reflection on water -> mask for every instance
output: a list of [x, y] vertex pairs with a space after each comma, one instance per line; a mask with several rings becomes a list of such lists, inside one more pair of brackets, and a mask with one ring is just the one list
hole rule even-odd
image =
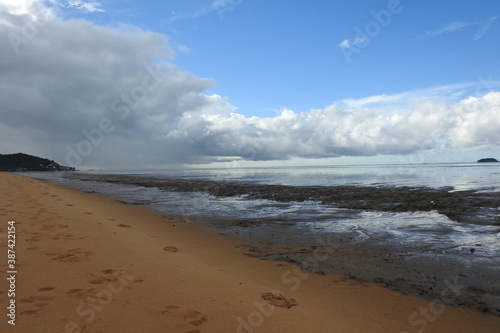
[[383, 212], [372, 212], [361, 212], [354, 218], [348, 218], [340, 220], [299, 222], [297, 226], [317, 232], [328, 232], [343, 233], [354, 232], [360, 234], [363, 241], [369, 240], [373, 242], [382, 241], [387, 244], [389, 242], [401, 248], [412, 249], [418, 249], [422, 252], [435, 253], [461, 254], [473, 248], [476, 256], [492, 257], [500, 253], [500, 226], [488, 225], [478, 225], [457, 223], [434, 211], [428, 212], [405, 212], [401, 213]]
[[[205, 186], [183, 187], [172, 187], [181, 193], [158, 189], [157, 184], [168, 183], [191, 183], [177, 179], [227, 181], [249, 184], [267, 184], [301, 186], [311, 186], [313, 192], [320, 186], [351, 185], [362, 186], [360, 194], [363, 202], [384, 196], [383, 205], [395, 206], [402, 201], [401, 194], [410, 200], [410, 207], [417, 207], [422, 197], [412, 196], [420, 187], [441, 188], [440, 192], [424, 190], [423, 203], [437, 207], [441, 197], [430, 199], [431, 191], [446, 195], [450, 191], [473, 190], [479, 192], [500, 192], [500, 163], [493, 165], [454, 165], [333, 167], [305, 168], [171, 170], [163, 172], [139, 171], [132, 173], [144, 181], [137, 182], [137, 177], [120, 177], [125, 181], [116, 181], [117, 177], [104, 177], [115, 182], [95, 181], [85, 174], [73, 173], [71, 178], [65, 178], [63, 173], [30, 173], [34, 177], [45, 179], [51, 182], [89, 192], [96, 192], [130, 204], [149, 204], [165, 214], [183, 217], [187, 223], [195, 219], [209, 221], [227, 233], [270, 244], [274, 241], [286, 244], [303, 240], [307, 243], [320, 237], [335, 235], [341, 246], [361, 247], [380, 252], [356, 254], [351, 258], [344, 253], [346, 261], [327, 263], [340, 271], [357, 269], [356, 274], [370, 274], [369, 267], [375, 267], [374, 277], [382, 276], [386, 279], [398, 277], [392, 285], [414, 289], [421, 293], [431, 274], [436, 281], [458, 276], [480, 289], [479, 304], [487, 304], [490, 310], [500, 308], [499, 284], [496, 278], [500, 272], [500, 209], [494, 205], [499, 201], [490, 200], [494, 195], [479, 194], [483, 201], [472, 201], [472, 207], [478, 207], [477, 202], [486, 203], [482, 209], [474, 210], [474, 222], [458, 219], [448, 211], [442, 214], [435, 210], [381, 211], [382, 206], [344, 208], [335, 205], [338, 199], [348, 198], [361, 188], [349, 188], [334, 195], [330, 192], [323, 195], [309, 196], [310, 187], [300, 201], [292, 195], [285, 200], [276, 201], [274, 196], [263, 196], [243, 194], [252, 186], [239, 186], [245, 190], [226, 196], [217, 196], [202, 192]], [[450, 206], [451, 213], [467, 208], [463, 201], [470, 198], [453, 192], [455, 205]], [[395, 191], [394, 187], [404, 186], [414, 188]], [[209, 183], [209, 188], [220, 187], [222, 183]], [[126, 183], [127, 179], [134, 180], [137, 184]], [[293, 192], [290, 187], [280, 191]], [[344, 267], [350, 259], [353, 265]], [[469, 293], [462, 296], [467, 300]], [[437, 269], [444, 269], [438, 275]]]
[[[82, 181], [74, 177], [70, 179], [64, 178], [62, 173], [32, 173], [35, 177], [48, 179], [52, 182], [76, 188], [85, 191], [95, 191], [128, 203], [149, 204], [165, 214], [194, 218], [256, 220], [260, 223], [283, 223], [315, 233], [320, 232], [351, 233], [352, 242], [382, 242], [410, 250], [414, 248], [426, 253], [438, 253], [459, 254], [474, 248], [477, 257], [500, 258], [500, 226], [491, 223], [475, 224], [458, 223], [435, 211], [423, 212], [388, 212], [345, 209], [314, 201], [297, 202], [293, 201], [278, 202], [273, 200], [251, 199], [244, 195], [221, 197], [199, 192], [167, 192], [154, 187], [148, 187], [119, 183], [107, 183], [92, 181]], [[175, 177], [199, 180], [236, 181], [257, 184], [277, 184], [303, 186], [326, 185], [399, 186], [431, 187], [438, 188], [448, 187], [457, 190], [500, 191], [500, 164], [484, 164], [377, 166], [251, 169], [214, 169], [151, 171], [134, 173], [145, 177], [160, 179]], [[485, 219], [500, 214], [498, 210], [485, 213]]]
[[456, 190], [483, 189], [490, 191], [500, 191], [500, 163], [465, 163], [461, 164], [417, 164], [395, 165], [363, 165], [341, 166], [299, 167], [273, 168], [243, 168], [233, 167], [213, 169], [176, 169], [166, 170], [108, 171], [96, 171], [90, 173], [99, 174], [130, 174], [150, 176], [158, 178], [169, 177], [176, 177], [192, 179], [223, 181], [237, 181], [261, 184], [275, 184], [299, 186], [323, 186], [346, 185], [369, 186], [422, 186], [434, 188], [452, 187]]

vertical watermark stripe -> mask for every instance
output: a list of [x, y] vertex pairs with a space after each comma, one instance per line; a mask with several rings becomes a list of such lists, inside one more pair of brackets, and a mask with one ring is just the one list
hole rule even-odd
[[7, 294], [8, 300], [7, 312], [8, 324], [15, 326], [16, 324], [16, 283], [17, 279], [16, 252], [16, 222], [12, 220], [7, 222], [8, 225], [7, 230], [7, 274], [8, 290]]

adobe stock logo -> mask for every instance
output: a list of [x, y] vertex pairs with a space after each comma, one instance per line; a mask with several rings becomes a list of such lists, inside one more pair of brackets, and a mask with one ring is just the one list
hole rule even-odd
[[404, 9], [399, 0], [389, 0], [387, 4], [387, 9], [383, 9], [377, 12], [373, 10], [369, 13], [373, 19], [366, 23], [363, 29], [358, 26], [354, 27], [355, 36], [351, 39], [345, 39], [338, 45], [341, 49], [345, 58], [348, 63], [352, 62], [352, 55], [361, 53], [362, 49], [364, 49], [371, 43], [372, 39], [379, 35], [382, 31], [382, 29], [387, 27], [391, 23], [393, 16], [401, 13]]

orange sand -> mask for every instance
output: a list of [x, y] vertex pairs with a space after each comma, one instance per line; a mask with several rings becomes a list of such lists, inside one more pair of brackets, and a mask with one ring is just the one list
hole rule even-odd
[[[212, 332], [216, 333], [237, 332], [394, 332], [500, 332], [500, 317], [480, 313], [475, 310], [449, 307], [390, 291], [377, 284], [359, 282], [339, 276], [310, 274], [289, 264], [255, 259], [244, 255], [246, 247], [238, 247], [241, 243], [172, 219], [140, 207], [123, 205], [113, 200], [87, 194], [17, 175], [0, 173], [0, 306], [0, 332], [58, 333], [69, 332]], [[7, 240], [8, 220], [16, 220], [16, 326], [8, 325]]]

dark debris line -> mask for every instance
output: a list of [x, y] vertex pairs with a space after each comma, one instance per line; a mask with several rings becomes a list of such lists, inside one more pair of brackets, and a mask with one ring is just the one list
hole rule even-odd
[[[163, 178], [159, 179], [151, 177], [127, 175], [103, 175], [71, 174], [65, 177], [84, 180], [126, 184], [148, 187], [155, 187], [168, 192], [203, 192], [217, 197], [246, 196], [250, 199], [264, 199], [282, 202], [292, 202], [315, 201], [341, 208], [363, 210], [372, 210], [392, 212], [436, 211], [457, 222], [462, 222], [500, 225], [500, 217], [498, 216], [500, 204], [500, 193], [496, 192], [488, 193], [478, 193], [474, 191], [449, 191], [453, 188], [434, 189], [425, 187], [381, 187], [359, 186], [299, 186], [271, 185], [244, 183], [222, 181], [196, 180], [177, 178]], [[498, 212], [487, 221], [480, 214], [485, 211]]]

